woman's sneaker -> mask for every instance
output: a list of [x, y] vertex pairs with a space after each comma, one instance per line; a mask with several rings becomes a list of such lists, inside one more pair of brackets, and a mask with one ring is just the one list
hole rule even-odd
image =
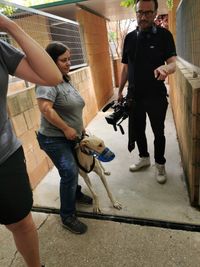
[[141, 157], [137, 163], [130, 166], [129, 169], [129, 170], [133, 172], [136, 171], [140, 170], [141, 168], [150, 166], [151, 162], [150, 164], [150, 157]]
[[80, 221], [79, 221], [75, 215], [74, 215], [67, 217], [63, 222], [63, 227], [64, 227], [73, 233], [78, 234], [84, 234], [87, 230], [87, 225], [86, 225]]

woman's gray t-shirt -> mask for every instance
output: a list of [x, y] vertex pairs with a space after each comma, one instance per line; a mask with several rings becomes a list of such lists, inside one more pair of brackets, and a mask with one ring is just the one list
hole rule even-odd
[[[53, 102], [53, 107], [57, 113], [68, 125], [76, 130], [79, 136], [81, 136], [83, 128], [82, 111], [85, 104], [84, 101], [77, 90], [69, 83], [65, 81], [54, 87], [42, 86], [36, 86], [36, 97], [45, 99]], [[41, 114], [41, 122], [39, 130], [40, 133], [47, 136], [64, 136], [64, 132], [52, 124]]]
[[8, 84], [9, 74], [13, 75], [17, 67], [24, 55], [23, 53], [11, 46], [7, 43], [1, 40], [0, 41], [0, 164], [2, 163], [19, 148], [21, 144], [16, 137], [13, 131], [7, 112], [7, 96]]

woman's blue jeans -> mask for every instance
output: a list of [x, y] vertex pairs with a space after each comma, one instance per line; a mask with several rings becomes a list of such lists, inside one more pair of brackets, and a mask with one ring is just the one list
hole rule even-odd
[[76, 203], [76, 193], [78, 181], [78, 167], [76, 161], [74, 157], [74, 146], [77, 144], [73, 141], [68, 140], [64, 137], [53, 137], [45, 136], [39, 133], [37, 134], [38, 141], [41, 149], [45, 151], [52, 161], [58, 170], [59, 174], [61, 178], [60, 183], [60, 215], [63, 222], [66, 218], [74, 214], [76, 209], [75, 205]]

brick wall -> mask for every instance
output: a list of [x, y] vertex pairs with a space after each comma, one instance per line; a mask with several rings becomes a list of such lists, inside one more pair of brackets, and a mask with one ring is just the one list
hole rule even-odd
[[179, 61], [177, 62], [176, 81], [176, 85], [170, 91], [170, 97], [173, 108], [173, 111], [176, 127], [179, 143], [183, 167], [187, 182], [190, 196], [191, 204], [195, 206], [199, 204], [199, 188], [200, 166], [200, 78], [193, 78], [191, 70], [187, 68]]
[[[198, 69], [200, 56], [199, 52], [200, 42], [200, 31], [198, 30], [199, 20], [199, 13], [200, 3], [198, 0], [190, 1], [182, 0], [184, 1], [174, 0], [174, 7], [169, 13], [169, 26], [175, 38], [177, 48], [178, 56], [187, 61], [188, 63], [178, 60], [177, 65], [176, 75], [170, 75], [169, 81], [170, 85], [170, 98], [175, 122], [184, 172], [188, 188], [191, 204], [195, 206], [199, 205], [199, 188], [200, 166], [200, 142], [199, 138], [200, 126], [199, 114], [200, 96], [200, 83], [199, 78], [193, 78], [193, 71]], [[197, 64], [195, 66], [191, 64]]]
[[104, 104], [108, 101], [113, 94], [113, 89], [111, 67], [111, 62], [109, 52], [109, 46], [107, 34], [106, 21], [102, 18], [87, 11], [80, 9], [77, 13], [77, 19], [81, 26], [83, 30], [84, 40], [85, 46], [87, 53], [88, 63], [91, 69], [92, 79], [93, 79], [94, 89], [98, 107], [100, 110]]
[[84, 124], [86, 127], [88, 123], [94, 118], [98, 111], [97, 103], [92, 80], [91, 71], [89, 67], [87, 67], [80, 70], [73, 71], [70, 75], [72, 83], [79, 91], [85, 102], [85, 106], [83, 112], [83, 118]]

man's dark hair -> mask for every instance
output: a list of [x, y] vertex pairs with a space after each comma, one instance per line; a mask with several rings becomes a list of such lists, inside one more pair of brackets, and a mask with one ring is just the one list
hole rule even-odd
[[150, 2], [150, 1], [154, 2], [155, 8], [156, 11], [158, 8], [158, 1], [156, 0], [137, 0], [136, 4], [141, 1], [146, 1]]

